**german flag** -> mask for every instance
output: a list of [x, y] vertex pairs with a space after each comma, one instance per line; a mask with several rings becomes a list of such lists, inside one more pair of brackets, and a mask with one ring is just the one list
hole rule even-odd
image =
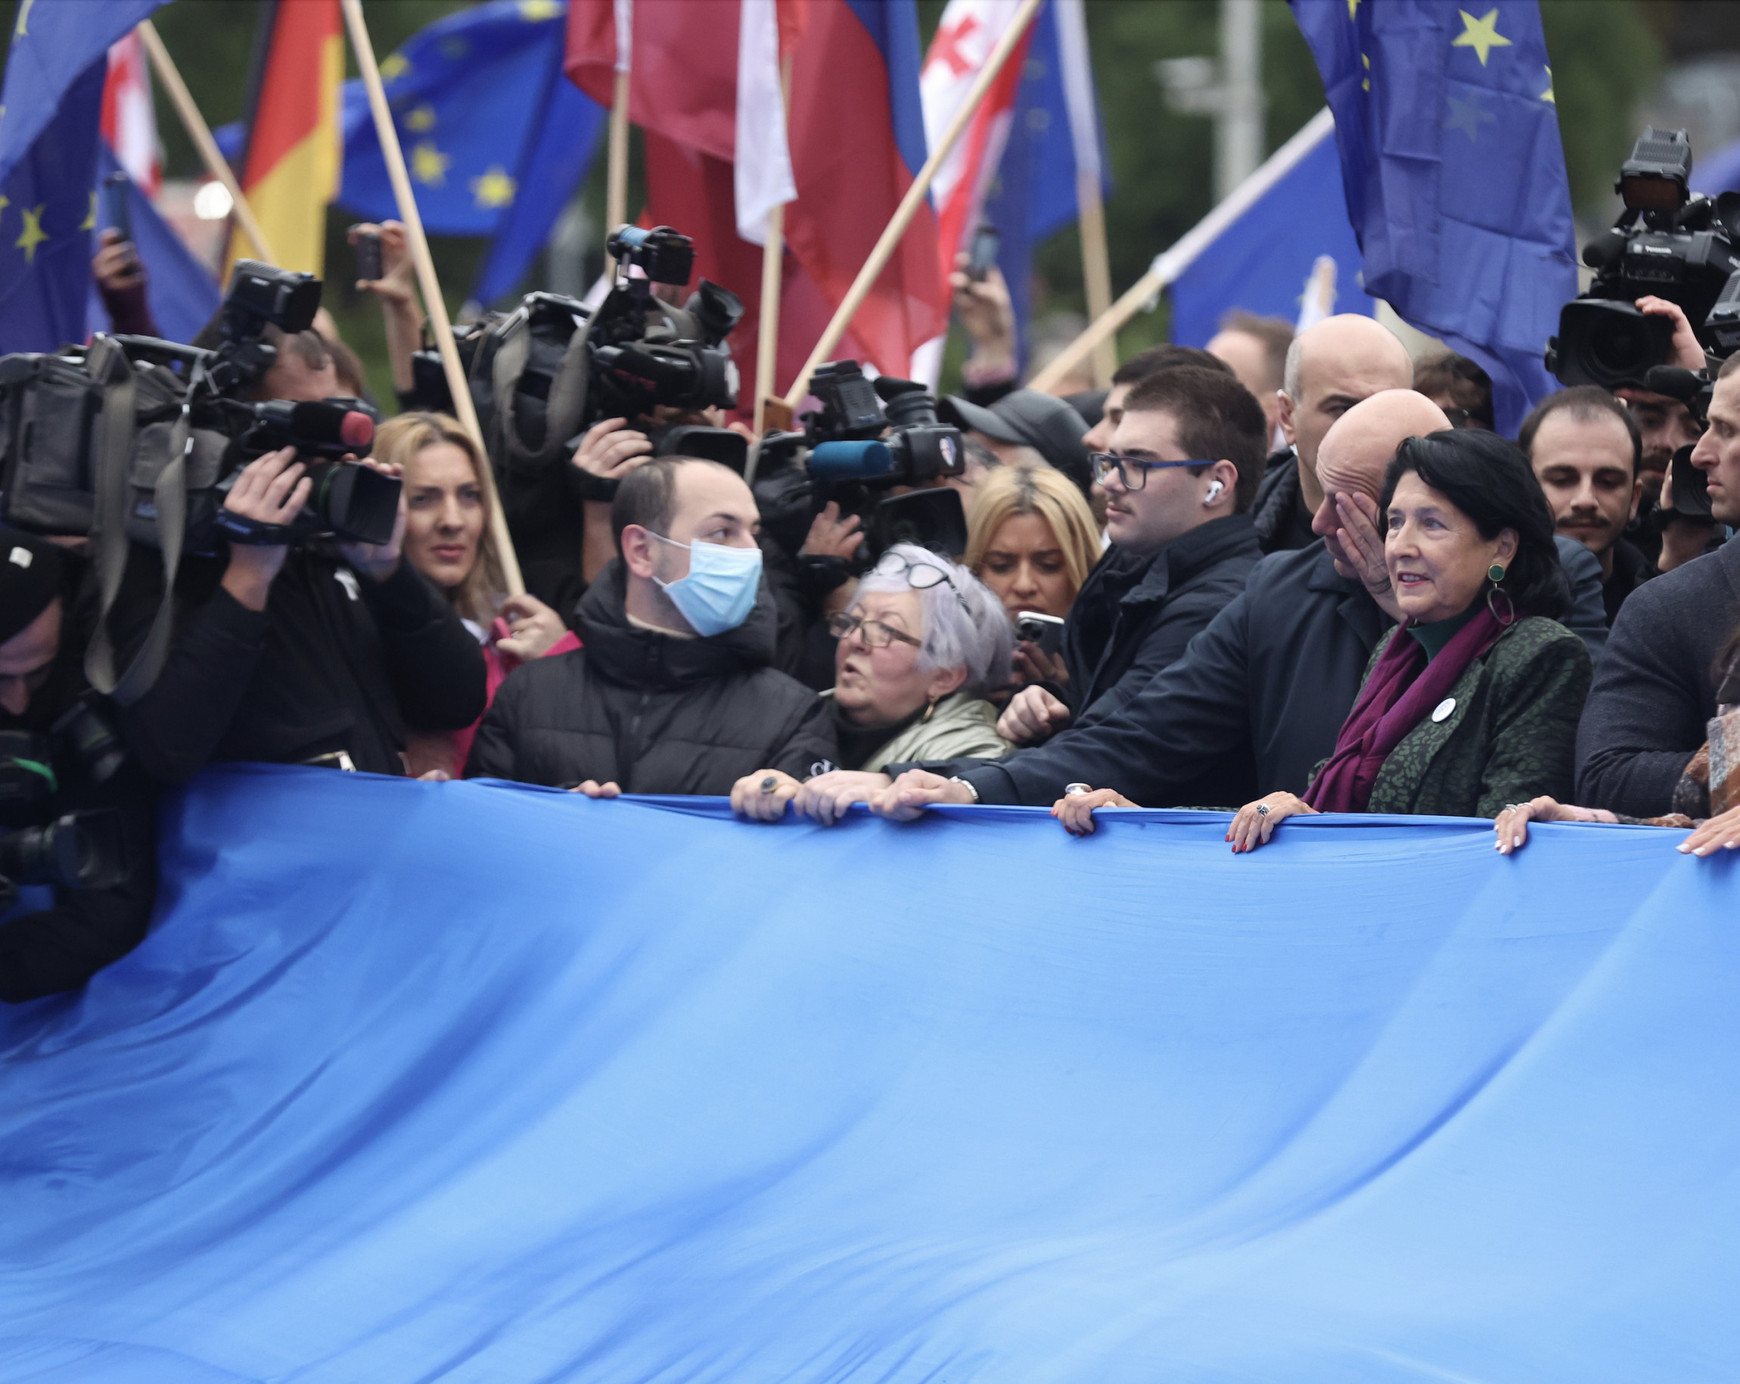
[[[339, 0], [268, 0], [262, 7], [251, 77], [247, 142], [239, 180], [281, 267], [322, 274], [327, 205], [339, 191], [341, 156], [338, 114], [344, 67], [344, 43]], [[231, 234], [230, 260], [255, 254], [239, 228]]]

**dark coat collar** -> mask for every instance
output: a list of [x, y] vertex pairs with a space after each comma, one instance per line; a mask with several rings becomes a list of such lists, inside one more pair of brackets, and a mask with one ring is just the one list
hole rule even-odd
[[769, 666], [774, 659], [778, 614], [764, 581], [754, 609], [743, 625], [713, 637], [683, 639], [638, 628], [629, 623], [625, 611], [626, 570], [619, 557], [604, 569], [582, 597], [577, 610], [578, 631], [590, 667], [617, 683], [654, 690], [672, 689]]

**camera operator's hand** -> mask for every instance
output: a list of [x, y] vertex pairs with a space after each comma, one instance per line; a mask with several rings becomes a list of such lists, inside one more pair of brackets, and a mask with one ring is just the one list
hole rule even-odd
[[1040, 686], [1027, 686], [1017, 693], [999, 718], [996, 729], [1001, 737], [1017, 745], [1031, 745], [1040, 743], [1068, 724], [1071, 718], [1070, 709], [1049, 691]]
[[1013, 308], [1007, 285], [999, 269], [994, 265], [989, 268], [984, 279], [975, 282], [966, 271], [971, 256], [963, 252], [956, 256], [956, 270], [949, 276], [953, 305], [972, 343], [971, 360], [976, 372], [983, 374], [995, 369], [1007, 369], [1012, 375], [1016, 367], [1016, 335]]
[[1705, 354], [1685, 313], [1679, 305], [1669, 300], [1654, 296], [1646, 296], [1636, 300], [1635, 306], [1646, 315], [1666, 317], [1675, 323], [1671, 345], [1672, 357], [1669, 363], [1693, 371], [1704, 370], [1706, 363]]
[[[225, 510], [256, 523], [271, 525], [288, 525], [297, 517], [307, 500], [312, 485], [292, 446], [260, 456], [242, 469], [224, 502]], [[249, 610], [264, 610], [270, 586], [282, 567], [288, 552], [287, 545], [232, 544], [222, 586], [232, 597]]]
[[831, 556], [850, 560], [858, 550], [862, 536], [862, 519], [856, 515], [841, 516], [839, 503], [830, 501], [813, 520], [799, 556]]
[[619, 480], [643, 463], [652, 453], [652, 443], [645, 433], [628, 427], [626, 418], [601, 420], [585, 433], [573, 457], [573, 463], [582, 470], [602, 479]]
[[100, 247], [92, 263], [92, 274], [99, 288], [105, 292], [114, 293], [128, 292], [142, 285], [144, 277], [142, 264], [132, 243], [124, 240], [118, 230], [112, 228], [101, 231]]
[[508, 597], [502, 604], [500, 613], [510, 627], [511, 635], [497, 640], [495, 648], [524, 662], [539, 658], [567, 633], [567, 628], [559, 615], [541, 600], [529, 594]]
[[[392, 576], [398, 568], [407, 521], [407, 505], [401, 488], [393, 533], [385, 544], [373, 545], [354, 542], [337, 545], [339, 552], [356, 571], [376, 582], [383, 581]], [[396, 463], [382, 463], [370, 458], [357, 463], [402, 481], [402, 466]], [[354, 461], [354, 456], [345, 458]]]

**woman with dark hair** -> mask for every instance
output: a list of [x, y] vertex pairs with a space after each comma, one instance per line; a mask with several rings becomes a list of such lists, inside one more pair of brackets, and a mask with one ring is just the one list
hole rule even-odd
[[1513, 444], [1485, 431], [1456, 429], [1405, 440], [1389, 466], [1381, 508], [1387, 519], [1385, 561], [1405, 622], [1380, 640], [1332, 756], [1319, 766], [1304, 798], [1278, 791], [1241, 808], [1227, 833], [1236, 853], [1265, 844], [1281, 820], [1298, 813], [1366, 812], [1495, 817], [1508, 805], [1572, 785], [1576, 728], [1592, 675], [1590, 658], [1581, 640], [1552, 618], [1567, 609], [1570, 591], [1558, 560], [1551, 512], [1529, 465]]

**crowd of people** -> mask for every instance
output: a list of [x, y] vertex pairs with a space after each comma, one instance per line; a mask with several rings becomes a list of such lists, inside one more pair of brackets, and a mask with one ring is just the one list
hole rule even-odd
[[[1676, 363], [1713, 374], [1705, 422], [1680, 401], [1636, 387], [1567, 389], [1540, 402], [1513, 442], [1493, 431], [1492, 384], [1474, 362], [1444, 353], [1418, 360], [1374, 318], [1332, 316], [1297, 334], [1279, 320], [1232, 314], [1207, 349], [1155, 346], [1121, 363], [1108, 389], [1059, 396], [1019, 387], [1006, 289], [994, 273], [954, 280], [973, 345], [963, 392], [939, 405], [965, 441], [966, 467], [938, 482], [959, 491], [967, 523], [962, 551], [865, 542], [864, 515], [817, 503], [795, 553], [762, 530], [768, 492], [720, 461], [656, 453], [650, 435], [680, 416], [603, 418], [574, 440], [557, 558], [539, 594], [508, 595], [493, 465], [452, 417], [410, 406], [380, 427], [367, 463], [403, 481], [398, 520], [387, 542], [240, 542], [178, 562], [136, 543], [119, 589], [97, 597], [76, 536], [0, 532], [0, 732], [27, 773], [32, 821], [101, 806], [126, 827], [121, 881], [19, 894], [0, 921], [0, 999], [18, 1001], [75, 987], [144, 936], [152, 908], [156, 796], [214, 763], [254, 760], [444, 780], [486, 776], [582, 793], [724, 795], [744, 820], [837, 822], [852, 805], [904, 822], [941, 803], [1042, 805], [1078, 837], [1109, 807], [1226, 809], [1232, 852], [1261, 848], [1290, 816], [1320, 812], [1460, 815], [1492, 819], [1501, 854], [1523, 847], [1531, 822], [1624, 821], [1693, 828], [1677, 847], [1699, 855], [1740, 845], [1740, 545], [1722, 541], [1740, 518], [1740, 356], [1708, 362], [1677, 306], [1650, 298], [1638, 307], [1674, 321]], [[278, 335], [258, 399], [321, 400], [363, 393], [359, 369], [328, 330]], [[310, 497], [307, 462], [288, 447], [248, 462], [222, 501], [228, 514], [268, 532], [292, 522]], [[395, 390], [410, 404], [419, 317], [401, 232], [387, 225], [380, 281]], [[83, 672], [94, 640], [122, 664], [155, 645], [162, 671], [139, 696], [96, 697]], [[106, 241], [96, 269], [116, 317], [139, 312], [126, 264]], [[1695, 471], [1709, 502], [1673, 493]], [[16, 793], [0, 827], [23, 825]]]

